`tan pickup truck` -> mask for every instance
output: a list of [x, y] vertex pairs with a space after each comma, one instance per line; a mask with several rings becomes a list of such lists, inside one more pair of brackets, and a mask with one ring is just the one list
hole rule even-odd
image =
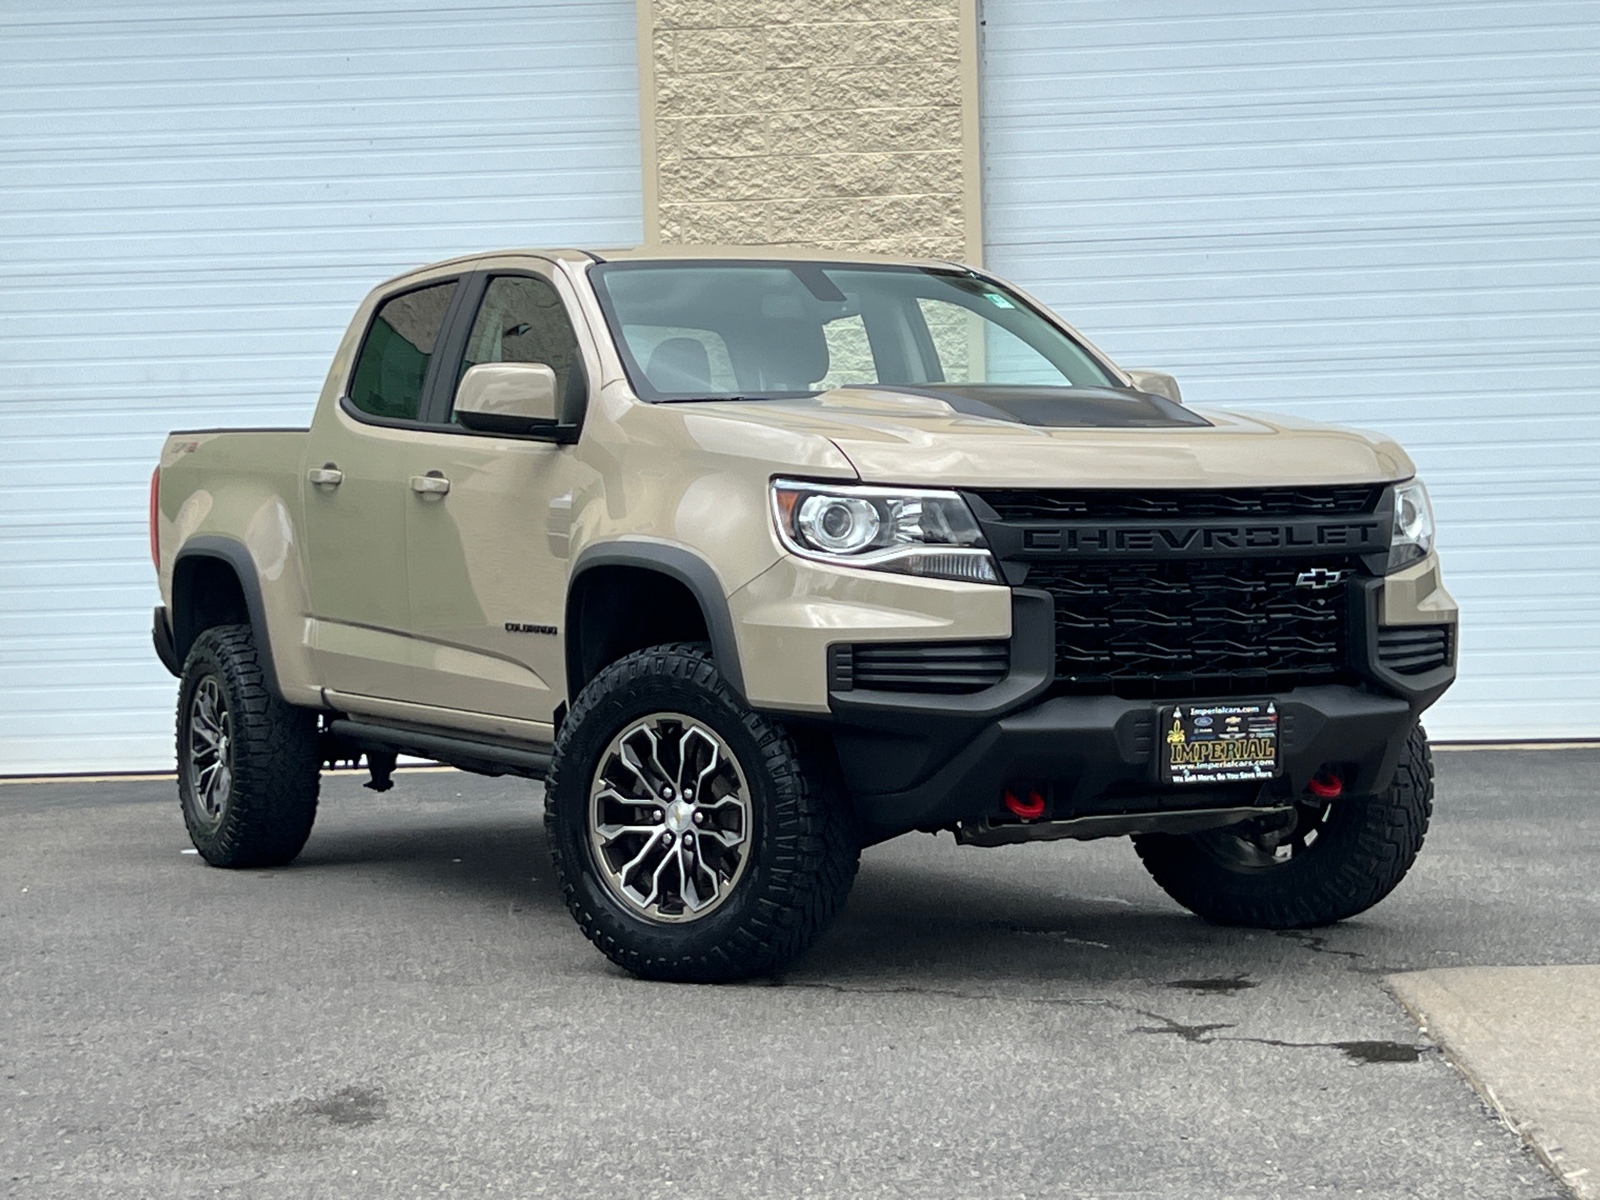
[[171, 434], [151, 488], [152, 543], [164, 605], [155, 612], [156, 651], [179, 680], [177, 747], [181, 807], [196, 848], [219, 867], [288, 863], [310, 835], [323, 765], [364, 760], [381, 790], [401, 753], [544, 781], [546, 823], [560, 886], [581, 929], [613, 960], [641, 976], [715, 981], [777, 971], [812, 943], [847, 899], [861, 846], [920, 829], [976, 845], [1128, 835], [1160, 887], [1211, 921], [1268, 927], [1320, 926], [1368, 909], [1399, 883], [1421, 846], [1431, 809], [1431, 759], [1418, 716], [1454, 680], [1457, 608], [1441, 584], [1428, 499], [1406, 455], [1386, 437], [1261, 415], [1190, 410], [1169, 375], [1123, 370], [1036, 301], [988, 273], [952, 263], [740, 250], [516, 251], [454, 259], [386, 282], [361, 305], [336, 354], [309, 429], [207, 430]]

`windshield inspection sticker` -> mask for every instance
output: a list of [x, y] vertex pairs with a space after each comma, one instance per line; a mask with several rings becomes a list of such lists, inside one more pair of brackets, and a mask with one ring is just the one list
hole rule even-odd
[[1013, 309], [1016, 307], [1009, 298], [1001, 294], [993, 292], [988, 292], [983, 294], [994, 306], [1006, 309]]
[[1273, 701], [1263, 700], [1203, 705], [1181, 705], [1160, 710], [1160, 775], [1163, 783], [1180, 784], [1243, 782], [1269, 779], [1279, 774], [1279, 714]]

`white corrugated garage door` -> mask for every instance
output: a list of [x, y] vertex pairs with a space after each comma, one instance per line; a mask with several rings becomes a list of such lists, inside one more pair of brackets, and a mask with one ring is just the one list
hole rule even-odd
[[1436, 738], [1570, 737], [1600, 734], [1600, 4], [1590, 3], [1341, 3], [1283, 0], [1123, 0], [1119, 3], [986, 0], [983, 93], [986, 261], [1056, 306], [1123, 364], [1173, 370], [1193, 403], [1263, 407], [1389, 431], [1408, 446], [1435, 498], [1448, 582], [1464, 609], [1461, 680], [1428, 719]]
[[632, 2], [444, 5], [428, 0], [193, 4], [25, 2], [0, 7], [0, 691], [0, 773], [169, 767], [174, 683], [152, 656], [148, 612], [156, 601], [145, 531], [147, 477], [168, 428], [238, 424], [305, 424], [337, 340], [360, 297], [380, 279], [423, 261], [501, 245], [632, 244], [642, 238], [635, 13]]

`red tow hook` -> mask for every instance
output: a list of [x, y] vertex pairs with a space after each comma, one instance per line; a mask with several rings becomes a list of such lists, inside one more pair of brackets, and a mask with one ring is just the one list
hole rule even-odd
[[1003, 801], [1006, 808], [1013, 814], [1023, 820], [1032, 820], [1041, 817], [1045, 810], [1045, 801], [1037, 790], [1030, 791], [1028, 801], [1021, 801], [1011, 790], [1007, 789], [1003, 792]]
[[1323, 799], [1332, 799], [1337, 798], [1342, 794], [1343, 786], [1342, 779], [1337, 775], [1331, 773], [1325, 776], [1320, 775], [1312, 778], [1307, 786], [1312, 794]]

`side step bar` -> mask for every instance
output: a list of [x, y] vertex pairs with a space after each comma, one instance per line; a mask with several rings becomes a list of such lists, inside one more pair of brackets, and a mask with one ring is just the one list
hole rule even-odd
[[513, 774], [537, 780], [545, 778], [552, 757], [548, 751], [519, 748], [461, 738], [446, 734], [415, 731], [337, 717], [328, 723], [327, 732], [339, 742], [366, 751], [400, 753], [429, 758], [470, 772], [493, 776]]

